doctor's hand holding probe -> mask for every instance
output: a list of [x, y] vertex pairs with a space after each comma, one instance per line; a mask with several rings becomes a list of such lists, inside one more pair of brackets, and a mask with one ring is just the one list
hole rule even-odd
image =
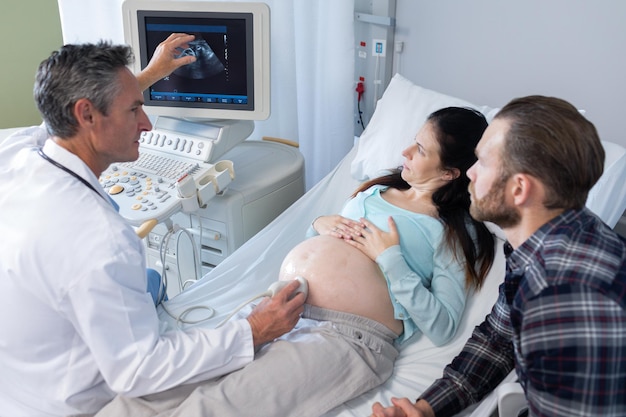
[[140, 134], [153, 127], [143, 109], [142, 90], [181, 65], [191, 62], [194, 58], [175, 59], [175, 51], [194, 38], [190, 35], [173, 34], [160, 44], [149, 66], [135, 77], [127, 67], [133, 60], [131, 47], [104, 42], [63, 46], [40, 64], [36, 75], [34, 98], [45, 124], [21, 130], [0, 143], [0, 230], [5, 238], [0, 240], [0, 291], [6, 298], [0, 305], [0, 358], [0, 416], [61, 416], [96, 413], [117, 394], [133, 397], [156, 393], [183, 384], [201, 381], [239, 369], [254, 359], [255, 347], [278, 337], [295, 326], [303, 309], [305, 295], [293, 295], [301, 283], [294, 281], [256, 307], [247, 318], [230, 321], [218, 329], [194, 328], [164, 330], [147, 287], [145, 248], [131, 225], [119, 215], [98, 181], [99, 175], [112, 163], [138, 159]]

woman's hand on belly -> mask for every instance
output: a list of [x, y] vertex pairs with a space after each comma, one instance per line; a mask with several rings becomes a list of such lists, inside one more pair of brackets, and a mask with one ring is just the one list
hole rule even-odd
[[281, 267], [280, 278], [289, 280], [301, 276], [307, 279], [309, 288], [307, 303], [324, 308], [360, 315], [377, 321], [385, 325], [398, 334], [402, 333], [402, 322], [395, 319], [386, 281], [378, 265], [362, 252], [341, 239], [326, 235], [320, 235], [304, 241], [292, 249], [285, 258]]
[[363, 223], [338, 215], [329, 215], [325, 216], [321, 216], [314, 220], [312, 225], [316, 232], [322, 235], [328, 235], [345, 239], [349, 239], [355, 236], [360, 236], [365, 226]]
[[366, 227], [359, 236], [354, 236], [345, 242], [358, 249], [375, 262], [376, 258], [388, 248], [395, 245], [399, 245], [400, 240], [398, 231], [395, 223], [391, 215], [388, 219], [389, 232], [386, 232], [380, 229], [366, 219], [362, 218], [361, 221]]

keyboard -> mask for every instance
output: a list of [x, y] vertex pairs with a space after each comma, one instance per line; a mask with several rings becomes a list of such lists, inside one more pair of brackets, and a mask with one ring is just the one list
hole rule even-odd
[[136, 171], [140, 171], [144, 173], [156, 176], [163, 177], [174, 180], [177, 180], [187, 174], [192, 174], [199, 167], [198, 163], [187, 160], [177, 160], [167, 155], [150, 153], [143, 151], [138, 160], [130, 163], [122, 163], [113, 168], [118, 169], [123, 168]]

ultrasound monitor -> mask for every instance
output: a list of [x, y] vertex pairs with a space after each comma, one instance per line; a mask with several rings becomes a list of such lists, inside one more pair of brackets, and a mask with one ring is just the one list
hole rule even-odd
[[144, 108], [148, 114], [194, 120], [264, 120], [270, 116], [270, 84], [269, 7], [263, 3], [219, 2], [160, 0], [126, 0], [122, 5], [125, 39], [133, 49], [136, 56], [134, 72], [138, 72], [146, 66], [159, 43], [175, 32], [192, 34], [196, 37], [180, 54], [192, 54], [196, 56], [196, 62], [178, 69], [169, 76], [158, 81], [144, 92]]

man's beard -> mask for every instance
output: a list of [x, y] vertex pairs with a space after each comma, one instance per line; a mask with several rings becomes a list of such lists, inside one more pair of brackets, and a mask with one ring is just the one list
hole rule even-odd
[[478, 221], [488, 221], [494, 223], [502, 228], [508, 228], [516, 226], [520, 221], [520, 215], [516, 208], [507, 205], [504, 194], [508, 177], [503, 176], [491, 186], [489, 192], [481, 199], [476, 198], [473, 189], [473, 184], [470, 182], [470, 192], [473, 198], [470, 207], [470, 213], [473, 218]]

